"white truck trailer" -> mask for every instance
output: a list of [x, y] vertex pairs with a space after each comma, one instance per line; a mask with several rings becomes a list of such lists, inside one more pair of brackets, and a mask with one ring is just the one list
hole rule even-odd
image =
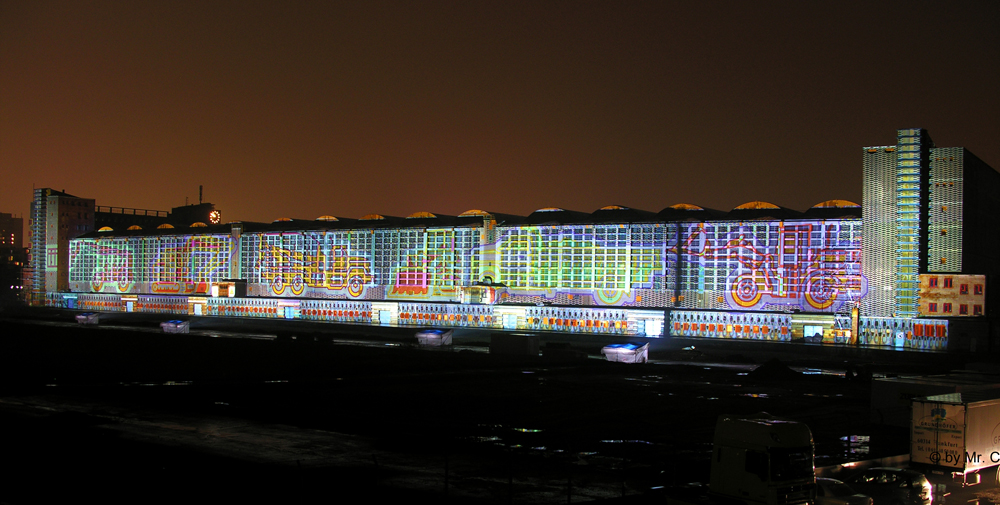
[[965, 485], [987, 482], [998, 483], [997, 469], [1000, 464], [1000, 390], [988, 389], [913, 398], [912, 403], [911, 446], [911, 464], [923, 465], [933, 470], [949, 472]]

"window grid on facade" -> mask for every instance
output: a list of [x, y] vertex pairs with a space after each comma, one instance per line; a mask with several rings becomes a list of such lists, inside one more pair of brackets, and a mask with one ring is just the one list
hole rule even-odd
[[118, 237], [90, 239], [78, 239], [71, 242], [69, 276], [70, 282], [90, 282], [97, 286], [107, 283], [118, 283], [118, 290], [127, 290], [129, 285], [136, 283], [197, 283], [214, 282], [228, 277], [232, 241], [230, 235], [178, 235], [174, 236]]
[[[110, 255], [128, 263], [135, 282], [203, 282], [237, 277], [247, 280], [251, 295], [334, 298], [361, 297], [444, 297], [453, 301], [464, 287], [473, 285], [489, 274], [507, 286], [506, 296], [552, 296], [558, 292], [588, 296], [583, 303], [638, 303], [706, 309], [734, 307], [774, 310], [797, 308], [809, 311], [844, 312], [861, 296], [860, 239], [862, 222], [856, 219], [720, 222], [631, 223], [497, 226], [495, 230], [496, 244], [483, 243], [483, 230], [473, 227], [351, 229], [347, 230], [240, 231], [216, 236], [164, 235], [81, 240], [72, 245], [77, 262], [70, 276], [75, 282], [93, 281], [96, 253], [85, 253], [100, 246], [127, 249], [132, 256]], [[231, 263], [228, 249], [238, 243], [238, 261]], [[491, 267], [488, 274], [483, 269], [483, 254], [490, 254]]]
[[962, 268], [963, 217], [964, 209], [963, 194], [964, 190], [963, 163], [964, 148], [931, 148], [929, 156], [927, 220], [928, 239], [927, 243], [928, 267], [931, 272], [960, 272]]

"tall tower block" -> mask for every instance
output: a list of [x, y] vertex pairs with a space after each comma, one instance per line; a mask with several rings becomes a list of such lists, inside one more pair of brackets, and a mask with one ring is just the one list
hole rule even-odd
[[933, 144], [926, 130], [917, 128], [897, 130], [896, 145], [868, 147], [863, 148], [863, 203], [862, 216], [864, 239], [862, 256], [863, 272], [872, 288], [861, 304], [861, 315], [884, 317], [916, 317], [918, 310], [919, 273], [926, 270], [926, 243], [928, 162]]

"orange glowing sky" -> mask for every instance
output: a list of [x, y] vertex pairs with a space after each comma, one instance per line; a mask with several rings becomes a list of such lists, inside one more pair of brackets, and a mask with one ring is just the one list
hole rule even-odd
[[861, 147], [894, 143], [896, 128], [927, 127], [938, 146], [965, 146], [995, 168], [1000, 168], [1000, 3], [925, 1], [708, 2], [546, 1], [253, 2], [188, 1], [58, 2], [7, 0], [0, 5], [0, 211], [27, 216], [32, 187], [52, 187], [108, 205], [164, 210], [197, 200], [199, 184], [227, 220], [268, 221], [281, 217], [407, 215], [420, 210], [453, 215], [474, 208], [521, 215], [549, 205], [588, 212], [612, 203], [653, 211], [682, 201], [725, 210], [754, 199], [802, 210], [827, 199], [861, 200]]

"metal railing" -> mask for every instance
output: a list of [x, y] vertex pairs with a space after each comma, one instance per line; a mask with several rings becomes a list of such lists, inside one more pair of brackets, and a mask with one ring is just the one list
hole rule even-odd
[[96, 206], [96, 212], [101, 213], [106, 213], [145, 216], [162, 217], [169, 217], [168, 211], [129, 208], [106, 206]]

